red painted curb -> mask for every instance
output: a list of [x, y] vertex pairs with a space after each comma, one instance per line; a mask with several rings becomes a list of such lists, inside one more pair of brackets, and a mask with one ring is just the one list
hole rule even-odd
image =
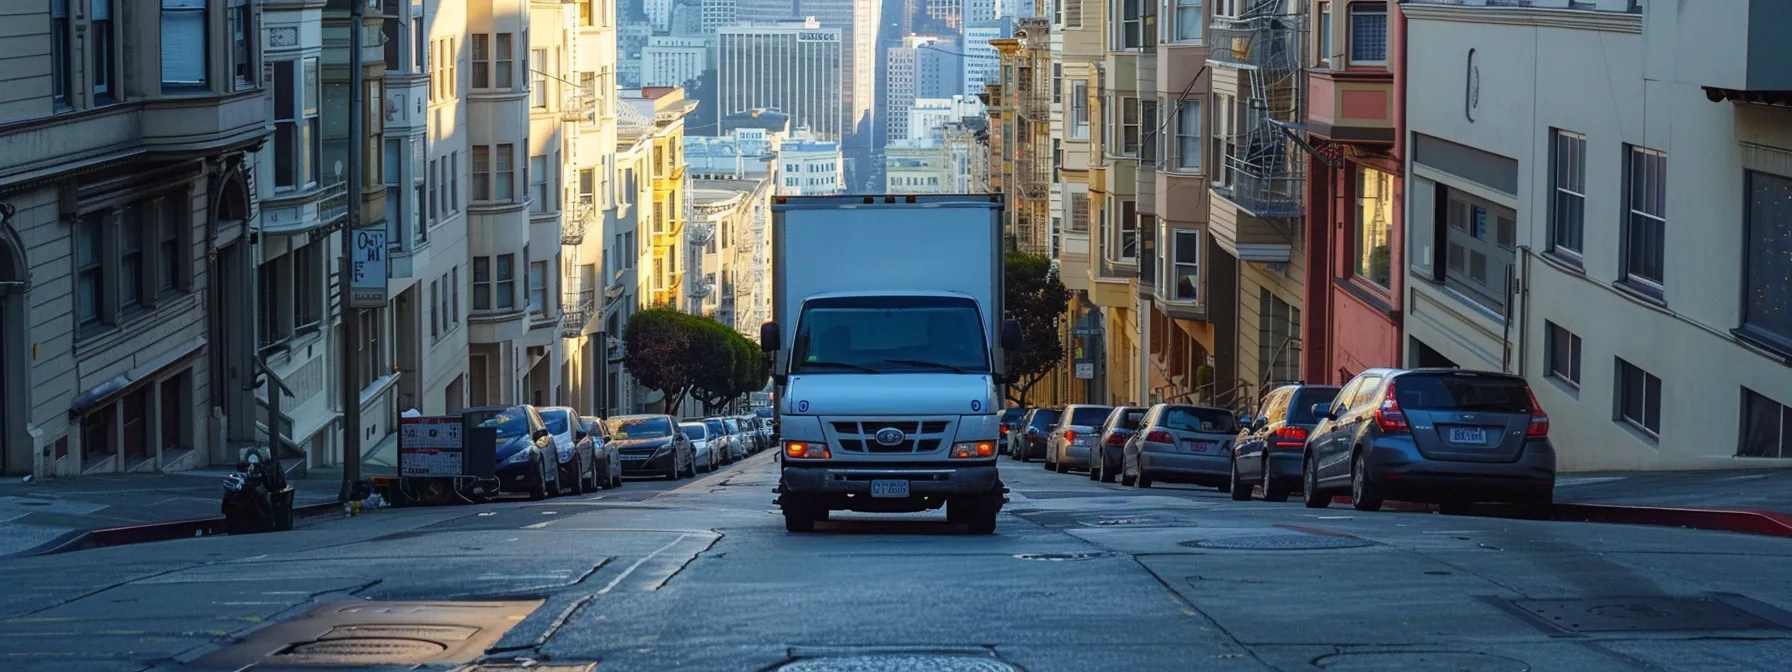
[[[1544, 519], [1565, 522], [1586, 522], [1678, 527], [1792, 538], [1792, 514], [1749, 509], [1730, 509], [1687, 507], [1669, 507], [1575, 503], [1554, 503]], [[1473, 516], [1538, 519], [1524, 514], [1516, 505], [1490, 504], [1476, 504], [1468, 511]], [[1389, 500], [1383, 504], [1383, 510], [1410, 512], [1430, 512], [1436, 510], [1435, 505]], [[1349, 507], [1352, 498], [1338, 495], [1332, 500], [1337, 504]]]
[[[225, 519], [221, 517], [173, 521], [91, 530], [55, 547], [32, 554], [41, 555], [203, 536], [212, 536], [226, 533]], [[293, 514], [295, 519], [320, 517], [341, 510], [342, 505], [339, 501], [295, 507]]]

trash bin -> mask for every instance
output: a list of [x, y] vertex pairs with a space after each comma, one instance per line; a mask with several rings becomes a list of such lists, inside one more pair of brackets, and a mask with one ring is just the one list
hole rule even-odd
[[274, 531], [288, 531], [293, 529], [295, 490], [289, 486], [281, 490], [269, 494], [273, 527]]

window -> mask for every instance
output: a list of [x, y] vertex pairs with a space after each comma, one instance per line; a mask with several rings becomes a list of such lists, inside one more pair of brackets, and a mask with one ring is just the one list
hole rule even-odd
[[451, 267], [449, 290], [450, 297], [449, 306], [448, 319], [453, 324], [459, 325], [461, 319], [460, 304], [460, 294], [459, 290], [461, 286], [459, 282], [458, 265]]
[[70, 25], [68, 7], [68, 0], [51, 0], [51, 67], [52, 99], [57, 106], [66, 106], [70, 104], [70, 78], [72, 71], [72, 52], [70, 42]]
[[1332, 10], [1333, 2], [1320, 2], [1316, 28], [1318, 32], [1318, 48], [1317, 61], [1321, 64], [1329, 65], [1334, 57], [1332, 27], [1333, 17]]
[[116, 101], [116, 79], [117, 57], [114, 46], [115, 41], [112, 0], [93, 0], [91, 12], [92, 24], [89, 33], [91, 37], [90, 48], [92, 59], [91, 81], [95, 105]]
[[[434, 41], [433, 60], [431, 64], [430, 96], [433, 101], [453, 100], [458, 94], [458, 51], [455, 37]], [[475, 48], [479, 46], [481, 35], [473, 35]]]
[[438, 281], [432, 280], [429, 286], [429, 326], [432, 342], [440, 338], [441, 331], [442, 308]]
[[505, 89], [513, 88], [513, 81], [514, 73], [512, 60], [513, 56], [512, 33], [498, 33], [495, 37], [494, 63], [492, 67], [494, 71], [494, 88]]
[[427, 189], [430, 195], [427, 206], [428, 220], [431, 225], [436, 223], [440, 215], [440, 206], [443, 200], [441, 193], [444, 189], [440, 179], [441, 159], [434, 159], [429, 161], [427, 169], [428, 182]]
[[400, 34], [402, 25], [399, 17], [394, 13], [387, 16], [383, 19], [381, 27], [381, 34], [383, 41], [383, 58], [385, 70], [389, 72], [400, 72], [402, 65], [401, 57], [403, 41]]
[[1552, 147], [1552, 177], [1554, 196], [1550, 216], [1550, 251], [1568, 256], [1577, 262], [1583, 253], [1585, 210], [1585, 172], [1586, 136], [1555, 129]]
[[75, 261], [77, 276], [76, 312], [78, 324], [85, 326], [101, 322], [104, 300], [105, 273], [103, 262], [104, 247], [102, 241], [105, 213], [97, 213], [80, 219], [75, 228]]
[[1633, 146], [1628, 149], [1628, 160], [1625, 174], [1627, 207], [1623, 236], [1622, 270], [1626, 281], [1653, 294], [1660, 294], [1664, 283], [1665, 259], [1665, 228], [1666, 154], [1654, 150]]
[[1157, 168], [1159, 149], [1158, 143], [1162, 132], [1167, 126], [1159, 119], [1159, 112], [1156, 100], [1142, 100], [1140, 104], [1141, 108], [1140, 115], [1142, 122], [1142, 134], [1139, 157], [1145, 168], [1153, 170]]
[[318, 181], [321, 142], [319, 106], [320, 96], [317, 58], [307, 58], [302, 61], [281, 61], [273, 63], [274, 81], [275, 133], [273, 151], [275, 185], [278, 190], [289, 190], [314, 184]]
[[424, 29], [422, 16], [413, 16], [410, 25], [410, 43], [412, 47], [411, 57], [412, 61], [407, 71], [413, 73], [425, 73], [426, 61], [427, 35]]
[[1618, 419], [1638, 428], [1651, 437], [1659, 437], [1661, 423], [1661, 379], [1622, 359], [1617, 358], [1618, 378]]
[[126, 309], [141, 307], [144, 290], [144, 227], [153, 223], [144, 221], [142, 204], [132, 203], [124, 206], [117, 231], [119, 254], [119, 284], [118, 293], [119, 305]]
[[547, 62], [545, 49], [536, 49], [531, 51], [531, 61], [534, 65], [534, 69], [530, 71], [531, 83], [531, 107], [546, 109], [547, 105], [548, 85], [547, 76], [542, 70]]
[[459, 190], [458, 175], [458, 150], [450, 153], [448, 157], [448, 175], [449, 185], [447, 194], [448, 200], [448, 212], [458, 212], [458, 198]]
[[1071, 126], [1070, 131], [1072, 139], [1086, 140], [1089, 136], [1089, 117], [1087, 87], [1087, 81], [1074, 81], [1071, 86], [1070, 115]]
[[319, 241], [295, 248], [290, 252], [292, 281], [295, 332], [313, 331], [323, 320], [323, 301], [322, 296], [325, 291], [322, 259], [325, 247]]
[[1581, 381], [1581, 365], [1582, 341], [1579, 336], [1552, 322], [1545, 320], [1545, 362], [1548, 375], [1578, 388]]
[[1137, 262], [1139, 243], [1139, 220], [1135, 200], [1121, 200], [1120, 205], [1120, 219], [1117, 234], [1117, 255], [1120, 261], [1130, 263]]
[[474, 257], [472, 260], [473, 264], [472, 277], [473, 310], [478, 311], [492, 310], [492, 293], [490, 258], [486, 257]]
[[1259, 379], [1270, 382], [1300, 380], [1300, 309], [1292, 306], [1266, 288], [1260, 288], [1258, 340], [1259, 358]]
[[358, 346], [357, 358], [360, 368], [358, 383], [363, 389], [379, 380], [390, 371], [386, 361], [386, 355], [383, 345], [383, 333], [385, 325], [385, 308], [375, 308], [362, 310], [359, 315], [361, 340]]
[[547, 266], [546, 261], [532, 261], [529, 265], [528, 285], [529, 289], [529, 310], [537, 312], [549, 313], [546, 300], [547, 294], [546, 282]]
[[495, 306], [499, 309], [507, 310], [514, 308], [514, 273], [515, 255], [508, 254], [496, 256], [495, 262], [496, 269], [494, 286]]
[[473, 193], [470, 200], [477, 201], [492, 201], [491, 188], [491, 171], [490, 148], [486, 146], [474, 146], [471, 148], [472, 154], [472, 177]]
[[482, 34], [475, 34], [471, 36], [472, 42], [471, 86], [475, 89], [482, 89], [491, 88], [491, 54], [490, 35]]
[[1183, 100], [1177, 108], [1175, 158], [1174, 167], [1179, 171], [1196, 172], [1201, 171], [1202, 139], [1201, 113], [1200, 100]]
[[1090, 205], [1087, 193], [1079, 192], [1071, 194], [1070, 199], [1069, 231], [1073, 233], [1087, 233], [1090, 219]]
[[587, 27], [594, 26], [594, 16], [592, 4], [592, 0], [580, 0], [578, 3], [578, 13], [579, 11], [578, 25]]
[[1355, 2], [1350, 5], [1350, 61], [1354, 64], [1384, 65], [1386, 61], [1388, 26], [1387, 8], [1384, 2]]
[[593, 205], [595, 198], [595, 173], [594, 169], [580, 169], [578, 172], [578, 187], [579, 201], [581, 205]]
[[1119, 21], [1118, 32], [1116, 36], [1119, 49], [1140, 49], [1143, 45], [1143, 24], [1140, 5], [1144, 2], [1153, 0], [1119, 0]]
[[1747, 388], [1742, 388], [1742, 410], [1740, 442], [1736, 456], [1743, 457], [1792, 458], [1792, 408]]
[[181, 231], [183, 220], [178, 206], [181, 200], [175, 197], [165, 197], [156, 201], [156, 224], [159, 267], [157, 291], [174, 291], [181, 285], [181, 272], [184, 262], [183, 257], [189, 252], [183, 249]]
[[1141, 139], [1141, 129], [1139, 103], [1138, 99], [1134, 97], [1120, 97], [1119, 131], [1118, 135], [1121, 142], [1121, 154], [1127, 156], [1138, 156]]
[[258, 79], [254, 64], [254, 56], [255, 50], [253, 40], [256, 31], [252, 16], [251, 8], [247, 0], [230, 0], [228, 13], [231, 35], [231, 62], [233, 76], [238, 90], [247, 90], [255, 87]]
[[1782, 352], [1792, 352], [1792, 291], [1788, 291], [1786, 278], [1792, 277], [1792, 199], [1792, 178], [1750, 171], [1747, 176], [1750, 201], [1746, 213], [1746, 254], [1744, 274], [1745, 292], [1741, 331], [1773, 345]]
[[1053, 63], [1052, 88], [1052, 103], [1062, 103], [1062, 69], [1060, 63]]
[[206, 18], [205, 0], [161, 0], [160, 29], [160, 49], [161, 83], [164, 89], [204, 87], [207, 83], [206, 72], [207, 51]]
[[1445, 231], [1445, 263], [1442, 278], [1445, 285], [1460, 292], [1484, 306], [1497, 312], [1503, 310], [1507, 299], [1510, 271], [1515, 255], [1515, 215], [1513, 211], [1455, 190], [1444, 189], [1447, 207], [1447, 227]]
[[547, 174], [547, 156], [532, 156], [529, 161], [529, 179], [532, 203], [531, 210], [535, 212], [544, 212], [552, 209]]
[[514, 192], [515, 183], [514, 166], [514, 144], [498, 144], [496, 148], [493, 194], [494, 200], [503, 201], [514, 201], [515, 197]]
[[1178, 301], [1199, 301], [1199, 284], [1200, 232], [1196, 230], [1174, 230], [1173, 261], [1174, 299]]
[[1391, 241], [1394, 200], [1392, 175], [1360, 166], [1356, 170], [1357, 202], [1353, 254], [1354, 272], [1357, 277], [1381, 288], [1391, 290]]

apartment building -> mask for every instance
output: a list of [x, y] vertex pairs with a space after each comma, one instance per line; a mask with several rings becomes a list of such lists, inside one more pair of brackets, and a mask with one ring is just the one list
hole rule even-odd
[[689, 269], [680, 251], [690, 244], [683, 240], [683, 230], [689, 214], [687, 166], [683, 157], [684, 118], [697, 106], [697, 101], [685, 99], [683, 90], [678, 88], [646, 88], [633, 95], [625, 94], [625, 101], [644, 115], [652, 114], [653, 127], [649, 134], [651, 175], [647, 215], [652, 254], [650, 295], [652, 305], [688, 309], [685, 284], [689, 279]]
[[712, 318], [756, 339], [758, 325], [771, 318], [764, 309], [769, 305], [769, 241], [767, 236], [773, 184], [769, 173], [758, 173], [737, 178], [693, 180], [691, 187], [694, 205], [691, 220], [687, 225], [687, 235], [693, 257], [690, 267], [700, 276], [693, 284], [691, 312]]
[[[613, 195], [613, 207], [606, 211], [604, 220], [605, 260], [604, 277], [607, 281], [601, 314], [602, 332], [611, 335], [609, 361], [618, 362], [624, 354], [621, 338], [629, 318], [647, 304], [645, 297], [651, 297], [652, 268], [651, 239], [644, 239], [643, 219], [650, 216], [652, 199], [652, 138], [655, 128], [652, 117], [639, 111], [634, 105], [621, 98], [616, 107], [614, 177], [609, 190]], [[605, 402], [599, 410], [606, 415], [631, 413], [642, 409], [650, 398], [657, 401], [658, 393], [640, 388], [624, 368], [606, 364]]]
[[642, 69], [641, 82], [643, 86], [682, 86], [702, 75], [710, 66], [712, 39], [705, 37], [652, 36], [642, 52]]
[[891, 142], [885, 149], [885, 176], [884, 193], [895, 194], [928, 194], [953, 193], [955, 166], [947, 149], [942, 144], [925, 139], [905, 139]]
[[[1079, 199], [1086, 199], [1090, 220], [1082, 288], [1093, 309], [1082, 314], [1088, 332], [1081, 342], [1094, 377], [1090, 399], [1099, 403], [1135, 403], [1148, 395], [1141, 374], [1143, 330], [1137, 290], [1143, 231], [1138, 181], [1142, 160], [1154, 152], [1144, 147], [1151, 131], [1143, 120], [1145, 106], [1138, 88], [1138, 69], [1144, 53], [1156, 44], [1156, 27], [1147, 25], [1144, 0], [1123, 0], [1109, 11], [1093, 17], [1081, 3], [1066, 3], [1062, 10], [1066, 44], [1081, 44], [1093, 37], [1100, 56], [1088, 68], [1067, 68], [1063, 88], [1066, 179], [1080, 154], [1084, 161], [1085, 191], [1068, 195], [1074, 209]], [[1087, 77], [1071, 77], [1072, 71], [1087, 72]]]
[[1058, 225], [1050, 200], [1053, 171], [1052, 139], [1050, 134], [1052, 70], [1050, 27], [1046, 20], [1029, 18], [1016, 21], [1016, 38], [992, 40], [1002, 61], [1000, 101], [992, 120], [999, 117], [1002, 125], [1000, 150], [1007, 208], [1007, 235], [1011, 249], [1056, 258]]
[[776, 187], [778, 195], [827, 195], [842, 193], [845, 176], [843, 169], [844, 161], [840, 143], [816, 140], [810, 134], [798, 132], [795, 137], [780, 143], [774, 160], [778, 168]]
[[1538, 401], [1551, 417], [1551, 435], [1563, 469], [1689, 469], [1784, 466], [1792, 455], [1792, 320], [1788, 240], [1792, 240], [1792, 115], [1785, 92], [1792, 89], [1792, 67], [1782, 34], [1788, 18], [1782, 3], [1718, 0], [1694, 8], [1654, 2], [1538, 0], [1520, 8], [1489, 4], [1401, 2], [1405, 50], [1406, 89], [1436, 94], [1406, 97], [1407, 163], [1404, 272], [1406, 363], [1518, 371], [1531, 380]]
[[148, 8], [93, 0], [59, 0], [13, 10], [0, 45], [14, 58], [0, 80], [0, 312], [0, 469], [10, 475], [60, 476], [129, 471], [182, 470], [235, 460], [231, 447], [254, 441], [254, 250], [250, 241], [256, 219], [256, 149], [268, 140], [268, 88], [258, 24], [260, 5], [224, 0], [172, 0]]

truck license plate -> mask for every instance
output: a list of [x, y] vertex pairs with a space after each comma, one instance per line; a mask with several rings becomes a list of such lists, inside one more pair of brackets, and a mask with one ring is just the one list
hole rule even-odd
[[1481, 444], [1486, 442], [1485, 430], [1481, 428], [1451, 428], [1449, 432], [1450, 442], [1457, 443]]
[[871, 497], [876, 498], [905, 498], [910, 496], [909, 482], [905, 480], [872, 480], [871, 485]]

